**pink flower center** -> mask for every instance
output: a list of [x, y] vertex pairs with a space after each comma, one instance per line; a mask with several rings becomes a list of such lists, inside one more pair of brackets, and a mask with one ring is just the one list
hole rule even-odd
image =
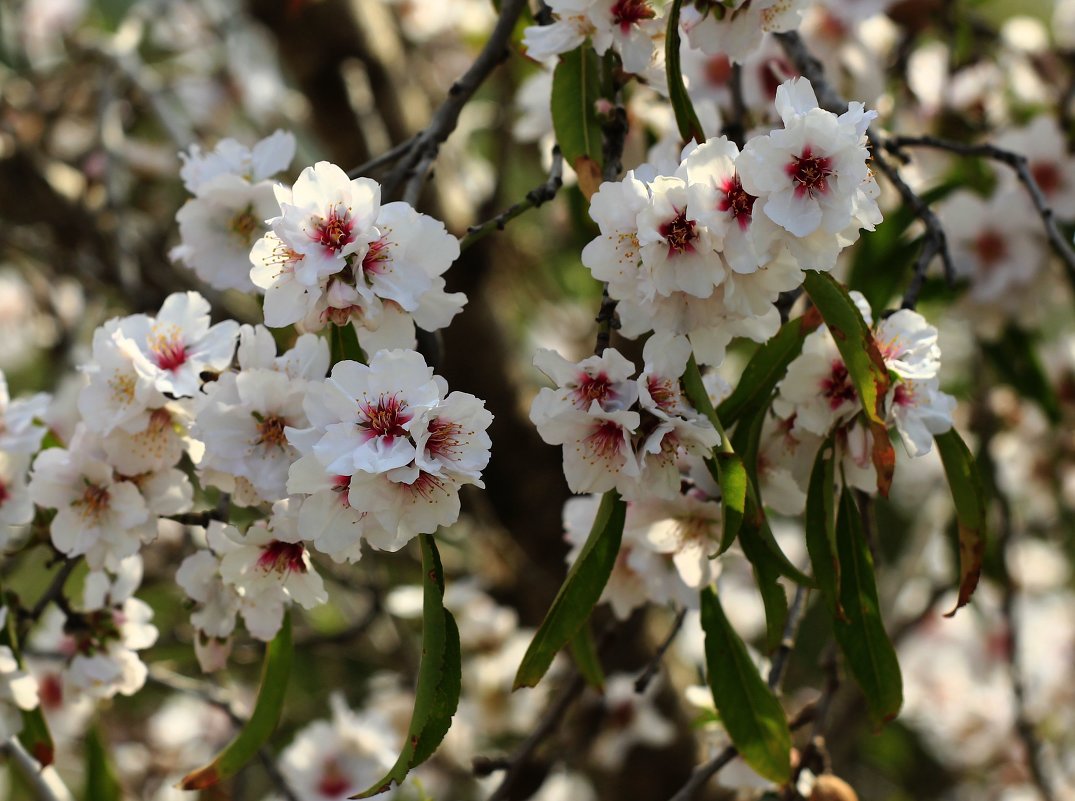
[[186, 363], [187, 359], [185, 344], [177, 334], [169, 338], [160, 338], [153, 344], [151, 348], [157, 364], [160, 369], [173, 372]]
[[781, 57], [772, 57], [763, 61], [759, 66], [761, 84], [768, 100], [772, 101], [775, 97], [777, 89], [786, 80], [799, 74], [787, 60]]
[[427, 453], [434, 457], [449, 459], [458, 459], [464, 443], [460, 441], [460, 435], [464, 433], [462, 425], [456, 422], [440, 418], [433, 418], [428, 425], [428, 438], [425, 445]]
[[360, 408], [365, 419], [358, 422], [359, 429], [364, 432], [367, 440], [377, 437], [386, 438], [390, 441], [397, 437], [407, 437], [407, 431], [403, 426], [413, 418], [406, 411], [407, 405], [394, 395], [380, 397], [376, 404], [366, 404]]
[[803, 149], [801, 156], [795, 157], [785, 167], [786, 172], [796, 185], [794, 191], [797, 198], [807, 194], [812, 198], [828, 192], [828, 179], [833, 173], [831, 162], [830, 158], [813, 155], [811, 146], [807, 145]]
[[444, 491], [445, 487], [444, 482], [436, 476], [430, 473], [420, 471], [418, 476], [413, 483], [408, 484], [403, 483], [395, 485], [414, 496], [418, 496], [428, 502], [433, 502], [434, 496]]
[[626, 34], [631, 26], [644, 20], [654, 18], [657, 14], [649, 5], [648, 0], [616, 0], [611, 9], [613, 23], [619, 26], [622, 32]]
[[615, 704], [608, 710], [607, 715], [608, 725], [613, 729], [623, 730], [629, 728], [636, 718], [636, 705], [630, 700], [625, 700]]
[[383, 263], [389, 259], [390, 255], [389, 243], [385, 237], [382, 238], [370, 244], [366, 254], [363, 258], [362, 265], [362, 270], [368, 273], [377, 274], [381, 271]]
[[303, 558], [305, 550], [303, 542], [291, 543], [274, 540], [262, 549], [262, 553], [257, 562], [257, 567], [265, 572], [286, 573], [294, 572], [305, 573], [307, 569]]
[[745, 191], [737, 175], [732, 178], [726, 180], [721, 188], [724, 194], [718, 205], [719, 210], [730, 212], [732, 217], [738, 224], [741, 230], [745, 230], [749, 227], [752, 217], [752, 211], [756, 198]]
[[983, 268], [989, 270], [1005, 259], [1008, 254], [1007, 242], [1001, 234], [992, 230], [983, 230], [974, 242], [973, 248]]
[[727, 84], [730, 79], [732, 72], [732, 65], [729, 58], [723, 54], [718, 54], [708, 59], [704, 66], [704, 74], [708, 83], [714, 86], [723, 86]]
[[575, 405], [582, 409], [588, 409], [592, 401], [596, 400], [603, 405], [605, 400], [612, 394], [612, 384], [607, 375], [602, 372], [595, 376], [583, 373], [578, 376], [578, 384], [572, 393], [575, 399]]
[[1061, 188], [1063, 181], [1061, 172], [1057, 164], [1053, 162], [1036, 162], [1030, 165], [1030, 170], [1032, 175], [1044, 194], [1048, 196], [1054, 194]]
[[601, 422], [584, 440], [592, 452], [598, 459], [606, 461], [611, 460], [619, 455], [623, 441], [623, 428], [617, 423], [610, 420]]
[[345, 507], [350, 508], [349, 497], [349, 493], [351, 476], [339, 475], [332, 478], [331, 491], [337, 494], [341, 504]]
[[316, 226], [311, 237], [329, 251], [338, 252], [353, 240], [353, 232], [354, 222], [351, 218], [349, 209], [341, 216], [338, 208], [333, 207], [327, 217], [323, 218]]
[[915, 398], [913, 390], [905, 384], [897, 384], [894, 389], [893, 399], [893, 403], [898, 406], [913, 406]]
[[661, 225], [659, 229], [660, 234], [668, 244], [668, 253], [669, 257], [687, 252], [694, 252], [693, 240], [697, 238], [696, 225], [695, 221], [687, 219], [685, 210], [677, 210], [677, 216], [671, 220]]
[[652, 400], [657, 407], [663, 410], [667, 410], [675, 406], [678, 396], [678, 391], [671, 380], [655, 376], [650, 376], [647, 381], [647, 389]]
[[10, 499], [11, 495], [8, 485], [4, 482], [0, 480], [0, 508]]
[[857, 398], [856, 391], [851, 381], [846, 365], [841, 360], [833, 360], [830, 375], [822, 380], [820, 385], [823, 396], [827, 398], [831, 409], [835, 412], [844, 402], [853, 401]]
[[342, 796], [348, 793], [351, 788], [351, 781], [343, 772], [335, 759], [329, 759], [324, 763], [322, 776], [318, 786], [318, 791], [322, 796], [331, 798]]
[[60, 708], [63, 704], [64, 697], [62, 681], [58, 675], [54, 673], [49, 673], [40, 678], [38, 684], [39, 699], [43, 708], [51, 710]]

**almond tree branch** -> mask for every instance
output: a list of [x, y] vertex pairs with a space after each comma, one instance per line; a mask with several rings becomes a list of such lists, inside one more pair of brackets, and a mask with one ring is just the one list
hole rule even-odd
[[680, 631], [686, 616], [687, 610], [684, 606], [677, 614], [668, 633], [643, 671], [635, 681], [634, 688], [636, 693], [644, 693], [660, 668], [664, 656]]
[[528, 192], [524, 200], [516, 203], [503, 212], [486, 221], [468, 228], [466, 234], [460, 241], [460, 249], [464, 250], [490, 233], [503, 230], [508, 222], [532, 208], [536, 208], [553, 199], [562, 186], [563, 161], [559, 146], [553, 148], [551, 166], [546, 181]]
[[508, 47], [512, 33], [527, 0], [504, 0], [495, 26], [483, 49], [464, 75], [451, 85], [447, 98], [435, 112], [429, 124], [412, 139], [396, 165], [382, 183], [384, 196], [394, 197], [405, 183], [403, 198], [413, 205], [437, 156], [440, 146], [456, 128], [462, 109], [497, 66], [509, 56]]
[[1054, 252], [1063, 262], [1069, 280], [1075, 288], [1075, 249], [1058, 226], [1055, 213], [1029, 167], [1029, 161], [1024, 155], [989, 144], [970, 144], [929, 136], [894, 136], [881, 141], [882, 147], [897, 155], [905, 148], [918, 147], [944, 150], [958, 155], [982, 157], [1005, 164], [1014, 171], [1028, 193], [1041, 220], [1048, 240]]

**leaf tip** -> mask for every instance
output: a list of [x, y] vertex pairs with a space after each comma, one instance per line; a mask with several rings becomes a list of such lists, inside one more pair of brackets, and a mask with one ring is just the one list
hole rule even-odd
[[175, 787], [182, 790], [199, 790], [206, 789], [218, 783], [220, 779], [217, 769], [214, 765], [210, 765], [187, 774]]

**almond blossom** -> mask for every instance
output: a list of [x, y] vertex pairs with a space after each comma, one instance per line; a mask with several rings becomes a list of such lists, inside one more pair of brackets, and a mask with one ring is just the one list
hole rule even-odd
[[806, 4], [805, 0], [735, 0], [721, 2], [706, 0], [702, 2], [684, 6], [681, 16], [681, 25], [686, 32], [691, 45], [708, 54], [724, 54], [735, 63], [742, 63], [761, 43], [763, 34], [767, 32], [785, 32], [798, 28]]
[[[22, 728], [21, 712], [36, 708], [39, 703], [37, 682], [34, 677], [21, 668], [11, 648], [5, 645], [0, 645], [0, 737], [5, 741], [18, 734]], [[0, 608], [0, 630], [6, 629], [8, 610], [6, 606]]]
[[0, 451], [9, 453], [32, 454], [36, 453], [40, 446], [46, 430], [40, 421], [45, 416], [51, 398], [43, 392], [27, 398], [10, 399], [6, 377], [0, 370]]
[[655, 55], [655, 41], [663, 38], [663, 24], [650, 0], [553, 0], [548, 4], [554, 15], [552, 24], [527, 27], [524, 31], [523, 44], [531, 58], [541, 61], [575, 49], [589, 38], [599, 56], [611, 48], [620, 54], [625, 71], [633, 73], [643, 73], [650, 67]]

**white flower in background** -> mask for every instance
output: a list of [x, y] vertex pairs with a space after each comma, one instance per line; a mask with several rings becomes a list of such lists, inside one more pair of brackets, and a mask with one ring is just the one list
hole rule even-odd
[[225, 526], [222, 532], [238, 546], [222, 552], [219, 572], [225, 583], [233, 586], [241, 598], [240, 613], [247, 628], [254, 637], [266, 641], [274, 637], [282, 624], [284, 606], [292, 600], [305, 608], [312, 608], [326, 602], [328, 598], [321, 579], [312, 566], [295, 512], [286, 500], [275, 503], [271, 520], [254, 523], [242, 535], [233, 526]]
[[840, 247], [848, 240], [853, 242], [859, 228], [872, 229], [881, 218], [874, 198], [877, 191], [869, 170], [865, 133], [876, 112], [864, 110], [862, 103], [852, 103], [840, 117], [819, 107], [812, 87], [804, 77], [782, 83], [776, 93], [776, 106], [785, 127], [750, 140], [736, 163], [743, 188], [757, 199], [756, 208], [777, 226], [782, 240], [805, 268], [831, 270]]
[[204, 372], [222, 372], [232, 361], [239, 326], [235, 321], [227, 320], [210, 326], [210, 304], [195, 291], [168, 295], [156, 317], [135, 314], [120, 321], [119, 330], [134, 342], [140, 352], [135, 361], [136, 370], [151, 381], [158, 391], [177, 397], [197, 395], [201, 384], [200, 374]]
[[386, 718], [375, 710], [352, 711], [340, 693], [331, 695], [332, 721], [316, 720], [299, 731], [292, 742], [280, 755], [280, 769], [288, 784], [303, 801], [332, 801], [345, 798], [367, 789], [383, 777], [395, 762], [400, 735]]
[[657, 17], [657, 12], [648, 0], [553, 0], [548, 4], [554, 15], [554, 21], [548, 25], [531, 26], [525, 29], [523, 43], [529, 57], [541, 61], [575, 49], [589, 38], [598, 54], [603, 55], [611, 46], [619, 53], [626, 71], [632, 73], [642, 73], [651, 67], [656, 48], [655, 42], [663, 38], [663, 24]]
[[0, 547], [6, 546], [10, 535], [5, 527], [18, 527], [30, 523], [34, 516], [34, 507], [27, 486], [27, 474], [30, 464], [30, 456], [0, 452]]
[[603, 725], [592, 745], [592, 752], [595, 763], [606, 770], [616, 770], [622, 767], [631, 750], [637, 746], [658, 747], [670, 744], [675, 739], [675, 727], [658, 713], [654, 703], [660, 684], [659, 680], [652, 681], [643, 693], [635, 692], [635, 675], [625, 674], [615, 674], [608, 677], [601, 703], [604, 714]]
[[117, 694], [132, 695], [143, 687], [149, 671], [135, 652], [151, 647], [157, 641], [158, 631], [150, 622], [153, 615], [151, 608], [140, 600], [132, 597], [115, 607], [82, 614], [74, 631], [75, 642], [73, 652], [64, 674], [65, 683], [77, 691], [98, 699], [110, 698]]
[[135, 555], [120, 561], [113, 575], [101, 570], [95, 570], [88, 573], [84, 580], [82, 610], [91, 612], [121, 605], [132, 596], [141, 584], [144, 571], [144, 565], [141, 556]]
[[234, 585], [225, 583], [220, 572], [221, 557], [240, 548], [237, 538], [228, 535], [229, 526], [219, 521], [212, 521], [205, 533], [205, 547], [186, 557], [176, 571], [176, 582], [197, 606], [191, 615], [191, 624], [196, 630], [195, 650], [203, 672], [211, 672], [223, 668], [230, 650], [230, 640], [243, 599]]
[[0, 370], [0, 451], [7, 453], [34, 454], [39, 449], [46, 430], [40, 421], [46, 413], [51, 400], [47, 394], [40, 393], [27, 398], [10, 399], [6, 377]]
[[[0, 738], [6, 741], [20, 732], [22, 727], [21, 711], [31, 710], [37, 707], [39, 702], [37, 682], [34, 677], [21, 668], [11, 648], [3, 644], [0, 648]], [[7, 607], [0, 607], [0, 630], [5, 629], [8, 611]]]
[[170, 257], [187, 265], [204, 281], [216, 289], [255, 290], [250, 278], [249, 248], [267, 231], [265, 221], [279, 211], [270, 179], [289, 165], [294, 155], [296, 139], [289, 133], [278, 131], [249, 150], [232, 139], [223, 139], [212, 152], [205, 154], [194, 144], [189, 154], [179, 154], [184, 163], [180, 173], [188, 190], [195, 195], [177, 213], [181, 244], [171, 250]]
[[375, 353], [368, 366], [349, 361], [336, 363], [328, 380], [310, 385], [303, 405], [311, 426], [305, 429], [287, 429], [287, 437], [303, 456], [290, 468], [288, 491], [310, 495], [299, 512], [302, 528], [318, 547], [338, 560], [359, 558], [359, 537], [377, 549], [397, 550], [415, 536], [454, 522], [459, 512], [458, 490], [463, 483], [481, 485], [480, 473], [488, 462], [490, 442], [486, 431], [492, 419], [481, 401], [465, 393], [447, 393], [447, 383], [433, 372], [419, 353], [403, 350], [386, 350]]
[[849, 372], [827, 327], [823, 326], [805, 337], [801, 353], [789, 365], [784, 378], [778, 385], [778, 394], [772, 407], [781, 418], [789, 418], [794, 414], [794, 431], [804, 431], [824, 437], [828, 435], [833, 426], [847, 421], [861, 410], [861, 404]]
[[[1040, 114], [1024, 127], [1008, 131], [996, 138], [996, 146], [1027, 156], [1029, 169], [1049, 205], [1061, 220], [1075, 220], [1075, 160], [1069, 152], [1065, 136], [1056, 119], [1051, 114]], [[1019, 182], [1014, 170], [1002, 169], [999, 176], [1004, 187], [1018, 190]]]
[[50, 526], [52, 543], [61, 552], [70, 557], [84, 554], [91, 569], [114, 568], [123, 558], [136, 554], [142, 543], [156, 536], [156, 528], [145, 499], [134, 481], [117, 476], [87, 432], [81, 430], [72, 441], [70, 449], [53, 448], [43, 451], [34, 462], [28, 489], [31, 499], [39, 506], [58, 510]]
[[138, 345], [123, 333], [121, 318], [113, 318], [94, 331], [91, 361], [79, 368], [88, 379], [78, 395], [79, 411], [88, 428], [105, 436], [120, 426], [133, 432], [145, 427], [151, 409], [164, 405], [166, 398], [154, 385], [152, 378], [141, 373], [135, 366], [141, 355]]
[[685, 5], [682, 11], [680, 25], [687, 34], [691, 46], [711, 55], [719, 53], [740, 64], [760, 46], [763, 34], [767, 32], [785, 32], [798, 28], [806, 4], [805, 0], [736, 0], [729, 3], [710, 0], [703, 4]]
[[806, 489], [813, 459], [821, 442], [820, 437], [803, 429], [795, 429], [795, 416], [784, 419], [769, 413], [763, 422], [756, 464], [759, 486], [759, 493], [765, 506], [781, 514], [792, 516], [799, 515], [804, 511], [806, 500]]
[[996, 193], [986, 200], [966, 190], [956, 190], [939, 205], [938, 215], [944, 226], [956, 275], [970, 281], [968, 296], [976, 304], [1004, 304], [1011, 296], [1023, 293], [1043, 271], [1046, 263], [1046, 252], [1040, 237], [1040, 221], [1035, 219], [1023, 194], [1015, 189]]
[[101, 439], [101, 445], [108, 461], [120, 474], [129, 475], [160, 471], [175, 466], [191, 443], [187, 435], [192, 419], [191, 402], [187, 400], [172, 400], [150, 411], [145, 420], [144, 427], [133, 432], [118, 427]]
[[204, 451], [198, 465], [207, 484], [220, 485], [222, 476], [227, 476], [226, 485], [243, 478], [261, 501], [272, 502], [285, 498], [288, 470], [299, 454], [288, 442], [285, 433], [287, 427], [306, 428], [309, 423], [302, 407], [309, 380], [323, 380], [330, 360], [327, 341], [309, 334], [301, 336], [293, 357], [289, 353], [277, 358], [271, 337], [264, 328], [254, 329], [246, 325], [241, 332], [238, 372], [226, 372], [206, 387], [204, 395], [198, 401], [192, 435], [204, 443]]

